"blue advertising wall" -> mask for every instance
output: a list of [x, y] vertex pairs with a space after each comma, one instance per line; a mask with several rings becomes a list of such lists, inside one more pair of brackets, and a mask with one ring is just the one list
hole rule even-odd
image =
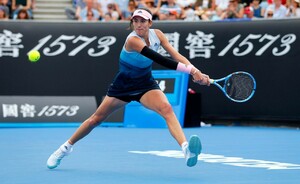
[[[243, 70], [253, 74], [257, 82], [257, 90], [253, 98], [248, 102], [240, 104], [229, 101], [217, 88], [195, 85], [190, 79], [188, 86], [201, 96], [201, 117], [205, 120], [267, 120], [296, 121], [300, 120], [299, 96], [300, 92], [299, 85], [300, 76], [298, 71], [300, 67], [299, 61], [300, 47], [299, 43], [300, 19], [287, 19], [285, 20], [269, 20], [237, 22], [154, 22], [153, 28], [158, 28], [163, 31], [173, 46], [203, 72], [207, 74], [212, 78], [220, 78], [234, 71]], [[98, 106], [110, 83], [118, 69], [118, 57], [127, 35], [130, 33], [128, 22], [106, 23], [50, 22], [32, 22], [2, 21], [0, 27], [0, 96], [90, 96], [95, 97]], [[29, 63], [26, 54], [33, 49], [39, 50], [42, 58], [36, 63]], [[153, 70], [167, 70], [163, 67], [154, 63]], [[161, 54], [168, 56], [163, 50], [159, 50]]]
[[[180, 73], [175, 71], [163, 70], [157, 70], [153, 71], [153, 75], [162, 89], [166, 95], [182, 127], [184, 126], [184, 121], [186, 101], [189, 75], [184, 73]], [[158, 114], [144, 107], [138, 102], [132, 102], [127, 105], [125, 109], [124, 122], [124, 127], [131, 127], [148, 128], [152, 127], [161, 128], [167, 128], [167, 124], [166, 124], [164, 119]]]

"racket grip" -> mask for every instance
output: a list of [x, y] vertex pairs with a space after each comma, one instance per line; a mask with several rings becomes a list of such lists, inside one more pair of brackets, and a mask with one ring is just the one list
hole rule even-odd
[[213, 84], [215, 80], [211, 79], [209, 79], [210, 84]]

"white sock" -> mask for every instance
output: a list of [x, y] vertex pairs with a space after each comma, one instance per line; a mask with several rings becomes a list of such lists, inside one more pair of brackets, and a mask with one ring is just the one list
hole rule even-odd
[[61, 146], [60, 148], [64, 151], [67, 152], [71, 150], [73, 145], [70, 144], [69, 141], [67, 141], [62, 145]]
[[188, 142], [186, 141], [182, 143], [181, 146], [181, 147], [183, 151], [188, 147]]

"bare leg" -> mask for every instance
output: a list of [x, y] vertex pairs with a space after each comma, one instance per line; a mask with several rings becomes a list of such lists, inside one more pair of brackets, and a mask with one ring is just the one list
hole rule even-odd
[[152, 110], [153, 110], [163, 116], [163, 117], [166, 121], [169, 130], [171, 134], [175, 139], [181, 147], [182, 143], [186, 142], [186, 138], [181, 127], [179, 122], [173, 110], [164, 93], [160, 90], [152, 90], [143, 95], [143, 96], [140, 101], [146, 107]]
[[118, 99], [111, 97], [106, 96], [103, 101], [98, 108], [95, 113], [81, 124], [81, 125], [71, 137], [68, 142], [73, 145], [74, 144], [81, 139], [90, 133], [95, 127], [99, 125], [112, 113], [116, 110], [122, 107], [127, 104], [127, 103]]
[[186, 138], [175, 114], [172, 108], [165, 95], [162, 91], [158, 90], [152, 90], [143, 95], [143, 96], [140, 101], [146, 107], [155, 111], [164, 117], [168, 126], [170, 132], [172, 136], [176, 139], [177, 143], [181, 146], [184, 156], [185, 157], [187, 166], [191, 167], [196, 165], [198, 160], [198, 156], [201, 152], [202, 146], [201, 147], [201, 142], [198, 136], [195, 135], [191, 136], [189, 142], [186, 141]]
[[68, 141], [61, 145], [56, 151], [51, 154], [47, 161], [47, 166], [49, 169], [53, 169], [57, 167], [65, 156], [72, 152], [72, 145], [87, 135], [97, 126], [104, 120], [113, 112], [127, 103], [115, 98], [106, 96], [103, 101], [94, 114], [85, 121], [82, 124], [75, 132]]

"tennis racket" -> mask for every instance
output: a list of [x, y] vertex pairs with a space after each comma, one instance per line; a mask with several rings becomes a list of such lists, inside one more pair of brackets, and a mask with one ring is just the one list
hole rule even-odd
[[210, 83], [216, 86], [220, 89], [222, 90], [226, 97], [235, 102], [245, 102], [252, 98], [255, 92], [256, 88], [256, 82], [254, 77], [250, 74], [246, 72], [242, 71], [238, 71], [230, 74], [225, 77], [218, 79], [210, 79]]

